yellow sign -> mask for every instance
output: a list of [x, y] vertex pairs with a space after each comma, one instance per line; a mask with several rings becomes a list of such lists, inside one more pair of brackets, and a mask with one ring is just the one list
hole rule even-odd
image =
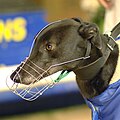
[[8, 19], [5, 21], [4, 21], [0, 19], [0, 44], [3, 40], [3, 39], [7, 42], [13, 41], [12, 40], [16, 42], [20, 42], [24, 40], [26, 38], [27, 34], [27, 27], [26, 29], [27, 21], [22, 17], [18, 17], [14, 19]]

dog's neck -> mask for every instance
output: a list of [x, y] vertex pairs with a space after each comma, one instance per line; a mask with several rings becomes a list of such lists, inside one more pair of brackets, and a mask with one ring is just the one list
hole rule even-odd
[[111, 85], [113, 83], [120, 79], [120, 40], [117, 41], [117, 42], [119, 49], [119, 54], [116, 68], [112, 78], [110, 82]]
[[[120, 75], [118, 76], [117, 77], [118, 66], [120, 65], [120, 61], [117, 66], [117, 61], [119, 61], [118, 58], [118, 47], [117, 45], [115, 46], [113, 51], [111, 51], [111, 53], [109, 57], [103, 67], [100, 69], [98, 74], [96, 74], [96, 75], [93, 79], [89, 80], [83, 80], [79, 79], [81, 78], [81, 74], [78, 69], [78, 72], [76, 74], [76, 80], [79, 87], [81, 91], [81, 92], [85, 98], [91, 98], [96, 96], [102, 93], [109, 85], [110, 84], [119, 79], [120, 79]], [[112, 82], [111, 80], [112, 78]], [[87, 73], [86, 74], [87, 76]], [[116, 80], [113, 80], [114, 79]]]

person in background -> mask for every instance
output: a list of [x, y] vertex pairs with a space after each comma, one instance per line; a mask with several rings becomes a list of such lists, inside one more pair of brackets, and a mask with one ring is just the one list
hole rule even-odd
[[103, 7], [105, 8], [105, 12], [104, 25], [104, 32], [108, 32], [112, 30], [112, 29], [116, 24], [120, 22], [120, 0], [98, 0]]

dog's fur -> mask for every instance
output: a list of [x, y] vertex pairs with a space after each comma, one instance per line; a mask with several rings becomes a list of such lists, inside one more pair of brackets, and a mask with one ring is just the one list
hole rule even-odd
[[[74, 19], [70, 19], [62, 20], [69, 24], [64, 25], [64, 26], [59, 25], [56, 27], [48, 31], [40, 37], [41, 32], [38, 35], [34, 44], [34, 52], [33, 50], [29, 58], [31, 62], [32, 61], [38, 66], [45, 69], [49, 68], [49, 66], [66, 61], [81, 57], [83, 57], [85, 54], [87, 46], [87, 41], [89, 41], [90, 42], [92, 46], [89, 59], [76, 61], [71, 63], [56, 67], [54, 67], [48, 71], [50, 75], [51, 74], [61, 70], [69, 70], [73, 71], [76, 75], [76, 80], [79, 87], [83, 96], [86, 98], [91, 98], [96, 96], [102, 93], [108, 86], [111, 80], [113, 81], [113, 79], [117, 76], [118, 78], [116, 79], [120, 78], [120, 76], [116, 75], [118, 67], [118, 65], [116, 68], [118, 57], [118, 55], [119, 51], [117, 43], [116, 44], [113, 51], [111, 52], [109, 57], [104, 65], [95, 76], [95, 77], [91, 79], [85, 80], [80, 79], [81, 77], [81, 73], [79, 73], [79, 68], [89, 64], [99, 58], [105, 51], [106, 44], [109, 38], [107, 35], [101, 34], [100, 35], [98, 27], [95, 24], [91, 23], [87, 23], [75, 18]], [[22, 84], [29, 84], [33, 81], [32, 77], [27, 74], [21, 69], [20, 74], [22, 82]], [[36, 77], [38, 76], [38, 73], [29, 68], [27, 65], [24, 65], [23, 68], [28, 71]], [[11, 76], [12, 80], [16, 74], [17, 71], [19, 71], [21, 64]], [[15, 82], [20, 82], [20, 81], [16, 75], [16, 77]], [[33, 66], [28, 59], [27, 63], [31, 66]], [[36, 67], [37, 70], [42, 73], [44, 71], [41, 71]], [[48, 75], [44, 75], [45, 78]], [[120, 62], [118, 62], [119, 66]]]

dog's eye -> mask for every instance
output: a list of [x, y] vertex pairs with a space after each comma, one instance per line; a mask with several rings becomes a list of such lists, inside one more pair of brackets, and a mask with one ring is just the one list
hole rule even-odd
[[46, 50], [50, 51], [54, 49], [53, 48], [51, 44], [47, 44], [46, 46]]

